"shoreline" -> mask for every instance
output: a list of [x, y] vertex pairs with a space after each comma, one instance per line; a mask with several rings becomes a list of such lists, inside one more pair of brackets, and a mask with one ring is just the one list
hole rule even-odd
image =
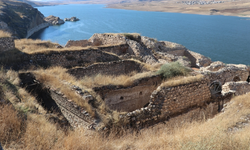
[[105, 8], [115, 9], [130, 10], [141, 11], [156, 12], [160, 12], [171, 13], [175, 13], [188, 14], [199, 15], [214, 16], [230, 16], [234, 17], [249, 18], [246, 20], [250, 20], [250, 15], [242, 16], [244, 15], [234, 15], [230, 14], [232, 15], [226, 14], [210, 14], [194, 12], [190, 13], [192, 12], [188, 12], [174, 11], [162, 11], [152, 10], [136, 9], [123, 8], [117, 7], [112, 7], [106, 6]]
[[116, 9], [129, 10], [142, 11], [155, 12], [159, 12], [174, 13], [189, 14], [200, 15], [215, 16], [220, 16], [218, 15], [225, 16], [231, 16], [245, 18], [249, 18], [246, 20], [250, 20], [250, 13], [249, 15], [245, 15], [229, 14], [213, 14], [197, 12], [191, 12], [175, 11], [166, 11], [160, 10], [162, 11], [156, 10], [140, 9], [125, 8], [121, 7], [113, 7], [108, 5], [107, 4], [105, 8]]
[[246, 0], [234, 2], [227, 2], [219, 4], [203, 5], [187, 5], [176, 3], [179, 1], [177, 0], [176, 1], [168, 2], [138, 2], [130, 3], [110, 4], [106, 4], [106, 8], [120, 9], [127, 10], [148, 11], [162, 12], [177, 13], [189, 14], [208, 15], [213, 15], [232, 16], [250, 18], [250, 2]]
[[[146, 4], [142, 3], [133, 3], [119, 4], [101, 3], [96, 3], [85, 1], [87, 2], [83, 2], [63, 3], [59, 3], [50, 5], [46, 5], [36, 6], [39, 7], [52, 6], [61, 5], [80, 4], [101, 4], [106, 6], [104, 8], [118, 9], [127, 10], [143, 11], [160, 12], [178, 13], [187, 14], [207, 15], [213, 15], [232, 16], [246, 18], [250, 18], [250, 1], [249, 4], [249, 13], [240, 15], [241, 12], [236, 13], [228, 12], [223, 12], [223, 11], [231, 9], [226, 7], [221, 9], [222, 12], [213, 12], [206, 7], [203, 8], [207, 8], [205, 9], [202, 8], [204, 7], [196, 7], [192, 6], [188, 7], [174, 6], [170, 5], [169, 7], [157, 6], [155, 2], [155, 4], [147, 3]], [[154, 5], [154, 7], [150, 7], [146, 5]], [[236, 11], [238, 10], [233, 10]]]

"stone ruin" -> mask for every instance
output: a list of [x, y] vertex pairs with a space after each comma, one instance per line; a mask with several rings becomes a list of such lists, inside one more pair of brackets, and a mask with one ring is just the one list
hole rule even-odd
[[[164, 81], [160, 75], [154, 74], [134, 80], [132, 85], [108, 85], [91, 88], [101, 99], [110, 110], [120, 112], [119, 120], [123, 122], [123, 126], [131, 128], [141, 129], [160, 122], [179, 119], [188, 121], [199, 120], [212, 117], [222, 110], [224, 104], [229, 101], [235, 95], [240, 95], [248, 93], [250, 89], [249, 83], [246, 81], [249, 75], [249, 68], [245, 65], [224, 64], [221, 62], [214, 62], [202, 55], [188, 50], [183, 46], [178, 44], [164, 41], [160, 42], [150, 38], [141, 36], [130, 37], [120, 34], [95, 34], [89, 40], [79, 41], [69, 41], [66, 47], [75, 46], [81, 46], [84, 50], [53, 52], [42, 54], [39, 53], [29, 56], [33, 60], [48, 61], [52, 64], [68, 68], [68, 72], [79, 79], [84, 76], [90, 76], [99, 74], [112, 75], [117, 75], [128, 74], [134, 71], [138, 73], [143, 72], [143, 63], [153, 65], [161, 64], [175, 61], [179, 61], [188, 67], [196, 67], [197, 69], [192, 72], [192, 76], [174, 81]], [[90, 129], [100, 130], [105, 126], [100, 117], [93, 117], [88, 110], [81, 107], [71, 100], [66, 97], [62, 92], [57, 90], [53, 87], [49, 87], [40, 83], [32, 73], [24, 73], [19, 75], [23, 86], [31, 89], [42, 89], [42, 91], [32, 91], [46, 96], [41, 96], [41, 100], [47, 108], [53, 107], [63, 114], [64, 116], [73, 127], [84, 127]], [[84, 89], [63, 81], [68, 86], [84, 101], [90, 104], [94, 103], [96, 96]], [[132, 57], [138, 60], [127, 59]], [[95, 46], [91, 48], [88, 46]]]
[[[115, 34], [111, 34], [105, 33], [107, 34], [95, 34], [88, 40], [84, 40], [74, 41], [70, 40], [64, 47], [76, 47], [80, 46], [81, 47], [96, 46], [100, 49], [114, 53], [123, 58], [129, 58], [133, 57], [138, 59], [144, 62], [152, 65], [154, 64], [165, 63], [174, 61], [178, 61], [185, 65], [185, 66], [194, 67], [208, 66], [211, 62], [210, 59], [197, 53], [189, 51], [188, 49], [183, 46], [179, 44], [165, 41], [161, 41], [159, 42], [154, 39], [143, 36], [137, 35]], [[121, 49], [114, 48], [115, 50], [108, 46], [107, 47], [108, 50], [101, 48], [105, 45], [113, 45], [112, 47], [121, 47]]]
[[5, 38], [0, 38], [0, 53], [3, 52], [5, 52], [11, 50], [15, 48], [14, 38], [10, 37], [3, 37]]

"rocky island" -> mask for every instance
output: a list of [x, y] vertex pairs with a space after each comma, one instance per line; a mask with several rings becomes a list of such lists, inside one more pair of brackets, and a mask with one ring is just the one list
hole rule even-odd
[[69, 18], [65, 18], [64, 21], [71, 21], [72, 22], [79, 21], [79, 18], [73, 17]]
[[44, 20], [50, 24], [51, 25], [60, 25], [65, 23], [63, 20], [58, 17], [51, 15], [49, 16], [44, 18]]

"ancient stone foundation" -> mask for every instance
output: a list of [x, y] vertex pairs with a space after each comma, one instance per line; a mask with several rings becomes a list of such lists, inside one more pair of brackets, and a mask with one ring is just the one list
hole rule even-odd
[[130, 86], [109, 86], [97, 87], [93, 89], [97, 94], [99, 94], [107, 106], [112, 110], [129, 112], [143, 107], [149, 103], [151, 93], [156, 89], [158, 84], [160, 84], [162, 80], [160, 76], [150, 76], [152, 77], [147, 77], [140, 79]]
[[135, 72], [139, 73], [142, 72], [142, 66], [141, 64], [131, 60], [122, 60], [120, 61], [119, 61], [103, 63], [94, 64], [87, 67], [81, 67], [70, 69], [69, 68], [68, 72], [78, 78], [80, 78], [86, 76], [94, 76], [99, 74], [104, 75], [110, 75], [117, 76], [132, 73], [130, 72]]
[[4, 38], [0, 38], [0, 53], [3, 52], [10, 50], [15, 48], [14, 38], [11, 38], [8, 37]]

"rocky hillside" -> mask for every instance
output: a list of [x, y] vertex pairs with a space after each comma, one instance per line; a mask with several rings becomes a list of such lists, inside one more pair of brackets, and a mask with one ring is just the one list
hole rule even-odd
[[174, 149], [178, 150], [189, 149], [237, 149], [249, 149], [250, 102], [249, 101], [250, 83], [249, 67], [245, 65], [225, 64], [221, 62], [214, 62], [202, 55], [191, 51], [179, 44], [166, 41], [160, 41], [134, 33], [106, 33], [102, 34], [94, 34], [90, 39], [75, 41], [69, 41], [65, 47], [46, 41], [27, 39], [16, 39], [14, 44], [10, 37], [4, 36], [0, 39], [9, 45], [0, 45], [0, 87], [0, 143], [4, 149], [49, 149], [54, 150], [95, 149], [160, 149]]
[[31, 5], [21, 2], [6, 0], [1, 0], [0, 3], [0, 29], [10, 32], [13, 36], [15, 36], [19, 38], [26, 38], [30, 36], [35, 32], [39, 30], [48, 26], [48, 23], [45, 22], [43, 18], [44, 18], [43, 14], [38, 11], [37, 9], [32, 7]]

